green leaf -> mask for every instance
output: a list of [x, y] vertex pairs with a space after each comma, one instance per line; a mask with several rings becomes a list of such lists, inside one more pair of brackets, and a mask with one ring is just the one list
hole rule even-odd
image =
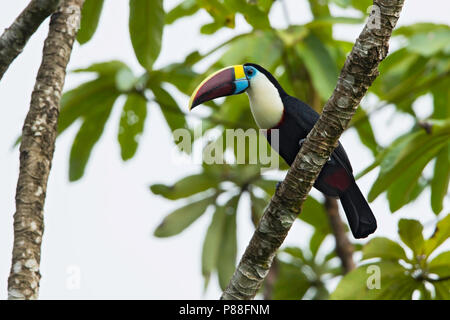
[[216, 194], [198, 201], [192, 202], [184, 206], [177, 209], [165, 217], [161, 223], [156, 229], [154, 233], [155, 237], [168, 237], [176, 235], [180, 233], [184, 230], [189, 226], [203, 214], [210, 205], [214, 204], [216, 198]]
[[81, 21], [80, 28], [77, 35], [77, 39], [80, 44], [86, 43], [91, 39], [95, 32], [97, 28], [99, 20], [103, 6], [103, 0], [86, 0], [84, 3], [81, 14]]
[[114, 79], [109, 77], [99, 77], [98, 79], [81, 84], [80, 86], [63, 94], [61, 101], [61, 108], [58, 123], [58, 133], [60, 134], [64, 131], [78, 119], [82, 117], [88, 116], [106, 105], [104, 102], [109, 100], [112, 97], [117, 97], [118, 93], [115, 87]]
[[378, 144], [375, 138], [373, 130], [370, 122], [366, 112], [360, 107], [356, 110], [355, 119], [360, 119], [364, 118], [365, 119], [355, 122], [354, 126], [353, 126], [356, 130], [362, 143], [371, 151], [373, 155], [377, 155], [378, 151]]
[[447, 251], [440, 254], [433, 259], [428, 265], [428, 272], [432, 274], [436, 274], [441, 278], [445, 278], [450, 277], [450, 251]]
[[297, 247], [287, 247], [282, 250], [282, 251], [288, 254], [292, 257], [298, 259], [302, 262], [306, 262], [307, 260], [304, 255], [302, 249], [301, 249]]
[[223, 27], [222, 23], [215, 21], [214, 22], [208, 23], [204, 25], [200, 28], [200, 32], [203, 34], [209, 35], [213, 34]]
[[221, 253], [220, 249], [224, 232], [226, 219], [226, 215], [225, 208], [221, 206], [217, 207], [212, 219], [211, 223], [208, 228], [205, 239], [203, 244], [202, 257], [202, 273], [205, 278], [205, 287], [207, 286], [211, 272], [217, 267], [217, 263], [220, 252]]
[[162, 0], [154, 0], [150, 1], [146, 0], [130, 0], [130, 5], [129, 28], [131, 40], [136, 56], [139, 62], [146, 70], [151, 71], [152, 67], [160, 52], [161, 46], [164, 23], [164, 18], [165, 14]]
[[255, 181], [251, 183], [262, 189], [267, 195], [271, 196], [274, 194], [276, 185], [278, 181], [276, 180], [267, 180], [262, 178]]
[[198, 74], [192, 70], [191, 66], [183, 64], [175, 63], [177, 64], [171, 64], [159, 70], [157, 70], [151, 73], [148, 88], [151, 89], [154, 87], [162, 86], [160, 82], [167, 82], [173, 85], [181, 92], [187, 95], [191, 95], [197, 84], [196, 80], [198, 76]]
[[[410, 301], [413, 291], [421, 284], [405, 274], [405, 270], [401, 265], [396, 262], [385, 260], [379, 261], [381, 262], [361, 266], [345, 275], [339, 283], [335, 291], [331, 294], [330, 298], [334, 300], [353, 300], [357, 299], [366, 300], [371, 300], [406, 299]], [[378, 270], [380, 276], [379, 280], [380, 288], [370, 287], [367, 284], [376, 285], [372, 280], [377, 278], [373, 270]]]
[[406, 147], [416, 136], [420, 132], [415, 132], [414, 134], [410, 133], [405, 134], [399, 137], [395, 140], [387, 147], [377, 154], [375, 161], [361, 172], [356, 175], [356, 179], [360, 178], [380, 165], [380, 169], [386, 171], [392, 168], [392, 166], [401, 151], [406, 148]]
[[165, 20], [166, 25], [169, 25], [173, 23], [177, 20], [185, 17], [190, 16], [196, 13], [200, 8], [198, 5], [196, 0], [184, 0], [170, 11], [167, 14]]
[[72, 72], [80, 73], [85, 72], [91, 72], [96, 73], [101, 76], [115, 76], [116, 73], [122, 69], [127, 68], [131, 71], [128, 66], [124, 63], [120, 61], [116, 60], [115, 60], [110, 61], [97, 63], [95, 63], [86, 68], [82, 68], [76, 69]]
[[283, 52], [283, 43], [275, 36], [273, 32], [265, 32], [259, 32], [246, 35], [238, 38], [229, 44], [228, 49], [218, 61], [225, 66], [230, 65], [234, 65], [238, 63], [244, 63], [250, 61], [257, 61], [270, 71], [280, 60]]
[[132, 71], [128, 68], [122, 68], [117, 72], [115, 76], [116, 84], [117, 89], [122, 92], [126, 92], [131, 91], [134, 87], [138, 80], [134, 75]]
[[223, 0], [197, 0], [197, 2], [201, 7], [207, 11], [210, 16], [214, 19], [214, 23], [218, 25], [218, 28], [224, 27], [233, 28], [235, 27], [235, 13], [223, 4]]
[[408, 172], [403, 174], [395, 181], [389, 186], [387, 192], [387, 196], [389, 203], [390, 211], [393, 213], [408, 203], [416, 199], [420, 193], [424, 190], [428, 183], [426, 180], [421, 178], [421, 174], [424, 168], [429, 161], [428, 159], [424, 160], [415, 162]]
[[431, 300], [432, 298], [431, 292], [427, 289], [424, 283], [422, 282], [419, 287], [420, 295], [420, 300]]
[[301, 268], [296, 265], [288, 263], [283, 262], [279, 260], [277, 261], [278, 273], [277, 280], [273, 288], [273, 294], [272, 298], [275, 300], [298, 300], [302, 299], [306, 292], [310, 287], [311, 285], [306, 275], [302, 272]]
[[256, 0], [258, 7], [259, 5], [260, 10], [265, 11], [263, 12], [269, 13], [270, 10], [274, 2], [273, 0], [258, 0], [257, 2]]
[[311, 252], [313, 256], [317, 256], [316, 255], [321, 245], [325, 239], [327, 235], [327, 233], [321, 232], [319, 229], [319, 231], [316, 229], [311, 238], [309, 243], [309, 247]]
[[121, 149], [121, 156], [123, 160], [127, 160], [131, 158], [135, 155], [138, 145], [139, 139], [143, 131], [147, 112], [147, 102], [145, 98], [138, 94], [132, 93], [128, 97], [123, 108], [119, 126], [118, 139]]
[[328, 0], [329, 3], [333, 3], [340, 7], [345, 8], [346, 8], [351, 4], [351, 0]]
[[166, 121], [172, 132], [178, 129], [186, 127], [186, 120], [183, 111], [179, 107], [177, 103], [167, 91], [161, 87], [154, 86], [152, 89], [156, 101], [159, 105]]
[[377, 237], [369, 241], [363, 248], [363, 259], [379, 258], [389, 260], [397, 260], [401, 259], [407, 261], [409, 261], [404, 250], [399, 244], [389, 239], [381, 237]]
[[330, 16], [330, 11], [328, 5], [329, 4], [325, 1], [323, 1], [309, 0], [309, 3], [311, 11], [314, 17], [314, 19], [325, 16]]
[[435, 299], [442, 300], [450, 300], [450, 280], [446, 280], [448, 281], [445, 281], [434, 283], [434, 286], [436, 294]]
[[299, 216], [299, 219], [309, 224], [322, 233], [326, 235], [331, 233], [331, 229], [326, 211], [325, 210], [324, 205], [311, 196], [308, 196], [302, 207], [302, 211]]
[[371, 0], [351, 0], [351, 6], [356, 9], [366, 14], [368, 13], [368, 9], [373, 5], [373, 1]]
[[69, 169], [69, 181], [75, 181], [79, 179], [83, 176], [85, 169], [87, 163], [93, 148], [103, 133], [104, 127], [108, 119], [115, 101], [119, 94], [113, 94], [101, 101], [100, 100], [98, 105], [93, 105], [94, 110], [84, 118], [84, 121], [75, 138], [70, 152]]
[[426, 57], [432, 56], [441, 51], [445, 49], [449, 52], [449, 48], [450, 28], [448, 29], [439, 29], [423, 33], [414, 34], [409, 40], [408, 50], [418, 53]]
[[447, 102], [450, 101], [450, 93], [448, 89], [450, 85], [450, 78], [446, 76], [446, 79], [442, 81], [438, 84], [432, 88], [432, 91], [434, 107], [432, 118], [435, 119], [446, 119], [450, 117], [450, 104]]
[[419, 221], [411, 219], [400, 219], [398, 225], [399, 231], [399, 235], [403, 242], [414, 252], [414, 256], [417, 257], [420, 253], [422, 249], [425, 242], [422, 234], [423, 230], [423, 226]]
[[379, 175], [372, 187], [369, 193], [368, 200], [372, 201], [403, 175], [407, 175], [407, 181], [413, 181], [417, 179], [425, 166], [447, 144], [450, 137], [450, 121], [434, 120], [429, 120], [432, 125], [431, 135], [424, 130], [417, 131], [411, 134], [407, 137], [401, 137], [399, 142], [394, 142], [395, 147], [390, 148], [387, 152], [381, 154], [382, 158], [380, 165], [381, 169]]
[[336, 24], [361, 24], [364, 22], [364, 18], [345, 17], [327, 16], [321, 16], [306, 24], [305, 26], [310, 28], [314, 28], [328, 26]]
[[423, 253], [428, 257], [431, 253], [443, 243], [450, 238], [450, 214], [446, 214], [448, 215], [445, 217], [437, 223], [435, 232], [433, 234], [429, 239], [425, 241]]
[[256, 29], [266, 29], [270, 28], [270, 22], [267, 14], [261, 10], [257, 5], [249, 3], [245, 1], [239, 0], [224, 0], [223, 2], [226, 7], [233, 11], [242, 13], [249, 24], [253, 26]]
[[313, 82], [314, 87], [318, 92], [322, 100], [326, 101], [331, 95], [336, 85], [339, 73], [336, 65], [327, 49], [323, 44], [320, 39], [310, 33], [304, 40], [296, 46], [297, 51], [296, 51], [303, 61]]
[[[425, 22], [427, 23], [417, 23], [410, 25], [402, 26], [397, 28], [393, 31], [393, 35], [397, 36], [402, 35], [408, 38], [409, 38], [416, 34], [427, 33], [442, 29], [444, 29], [444, 30], [449, 28], [449, 26], [445, 24], [439, 24], [431, 23]], [[353, 1], [357, 1], [359, 0], [355, 0]]]
[[228, 284], [235, 270], [236, 264], [237, 245], [236, 222], [236, 216], [237, 208], [240, 197], [239, 194], [228, 201], [226, 205], [226, 209], [225, 226], [223, 230], [222, 241], [220, 248], [220, 254], [218, 258], [218, 266], [217, 264], [219, 283], [223, 291]]
[[[311, 11], [313, 15], [314, 19], [319, 19], [323, 17], [327, 17], [331, 16], [329, 8], [327, 1], [308, 0]], [[321, 38], [329, 40], [331, 40], [332, 36], [332, 25], [327, 25], [323, 26], [320, 26], [316, 28], [317, 34], [321, 36]]]
[[437, 155], [435, 164], [434, 169], [434, 173], [433, 177], [431, 181], [431, 204], [433, 212], [437, 215], [443, 210], [443, 205], [444, 199], [447, 194], [450, 178], [450, 144], [446, 145]]
[[250, 192], [251, 208], [251, 214], [254, 225], [257, 225], [264, 213], [264, 211], [268, 203], [265, 199], [255, 196], [253, 192]]
[[185, 177], [178, 181], [172, 186], [168, 186], [160, 184], [155, 184], [150, 187], [151, 191], [155, 194], [160, 195], [166, 198], [166, 199], [175, 200], [187, 197], [207, 190], [218, 186], [219, 181], [213, 177], [203, 173]]

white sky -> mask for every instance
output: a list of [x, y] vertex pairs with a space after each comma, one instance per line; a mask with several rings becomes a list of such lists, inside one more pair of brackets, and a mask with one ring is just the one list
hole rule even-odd
[[[137, 155], [127, 163], [121, 162], [117, 134], [121, 105], [117, 104], [100, 142], [93, 152], [83, 179], [75, 183], [68, 183], [68, 158], [72, 141], [78, 126], [74, 126], [58, 139], [47, 194], [41, 268], [42, 277], [40, 295], [41, 299], [201, 299], [205, 298], [216, 299], [220, 294], [216, 279], [212, 279], [209, 289], [204, 294], [200, 260], [202, 244], [210, 216], [206, 214], [181, 235], [167, 239], [159, 239], [152, 236], [153, 231], [167, 213], [180, 205], [152, 195], [147, 186], [155, 182], [171, 183], [188, 174], [200, 170], [196, 165], [176, 165], [169, 159], [172, 153], [171, 136], [158, 109], [150, 105], [145, 131]], [[0, 106], [3, 112], [0, 118], [0, 202], [1, 206], [0, 225], [0, 299], [5, 299], [13, 239], [14, 197], [18, 174], [18, 150], [10, 148], [20, 132], [28, 108], [36, 73], [40, 64], [42, 47], [48, 28], [47, 20], [29, 42], [24, 51], [9, 69], [0, 83]], [[119, 59], [130, 65], [139, 75], [142, 71], [134, 56], [128, 34], [128, 0], [106, 1], [98, 30], [93, 40], [83, 47], [75, 45], [69, 69], [87, 66], [95, 62]], [[224, 30], [213, 37], [200, 35], [198, 31], [201, 25], [210, 20], [206, 14], [201, 13], [165, 28], [163, 49], [156, 65], [161, 66], [181, 60], [194, 49], [204, 52], [236, 33], [250, 29], [240, 16], [235, 30]], [[379, 222], [376, 236], [395, 236], [398, 218], [409, 217], [430, 223], [435, 217], [429, 206], [429, 191], [425, 191], [417, 201], [391, 215], [384, 194], [370, 204]], [[449, 23], [450, 3], [446, 0], [419, 1], [409, 0], [405, 4], [399, 23], [403, 25], [419, 22]], [[411, 120], [404, 116], [392, 117], [393, 109], [378, 113], [373, 122], [377, 139], [384, 145], [411, 125]], [[372, 162], [371, 154], [359, 142], [354, 132], [350, 130], [340, 139], [346, 147], [356, 173]], [[240, 208], [238, 222], [239, 258], [253, 232], [246, 206]], [[4, 5], [0, 13], [0, 30], [7, 28], [29, 1], [17, 0]], [[306, 23], [311, 17], [306, 2], [290, 0], [288, 4], [291, 22]], [[309, 236], [309, 230], [296, 224], [290, 232], [285, 244], [301, 246], [305, 244]], [[361, 30], [360, 26], [334, 28], [336, 36], [353, 41]], [[276, 2], [271, 17], [274, 26], [285, 26], [281, 9]], [[366, 195], [376, 176], [375, 171], [358, 182]], [[82, 75], [68, 75], [65, 88], [72, 88], [85, 79]], [[81, 279], [79, 288], [73, 288], [70, 283], [72, 270], [80, 271]], [[428, 115], [431, 100], [425, 97], [416, 108], [422, 110], [420, 114]], [[181, 107], [187, 109], [187, 97], [176, 95]], [[172, 8], [179, 0], [165, 1], [165, 8]], [[432, 228], [426, 228], [426, 236], [433, 232]], [[448, 202], [445, 211], [450, 209]]]

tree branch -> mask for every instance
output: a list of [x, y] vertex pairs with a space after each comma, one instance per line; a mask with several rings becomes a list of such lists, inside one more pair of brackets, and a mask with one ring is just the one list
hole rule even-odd
[[10, 27], [6, 29], [0, 38], [0, 81], [8, 68], [13, 61], [22, 51], [30, 37], [34, 34], [37, 29], [46, 18], [55, 11], [60, 1], [61, 0], [32, 0], [16, 19]]
[[348, 273], [356, 267], [353, 260], [354, 247], [347, 236], [344, 224], [339, 214], [339, 209], [338, 204], [336, 199], [332, 197], [325, 196], [325, 207], [331, 227], [335, 239], [336, 247], [336, 253], [341, 261], [343, 268], [344, 274]]
[[16, 212], [14, 216], [14, 241], [11, 271], [8, 281], [8, 299], [34, 299], [38, 298], [40, 276], [39, 267], [40, 263], [41, 243], [44, 229], [43, 218], [43, 212], [49, 174], [55, 146], [60, 99], [63, 88], [67, 67], [80, 22], [81, 10], [84, 0], [64, 0], [51, 18], [49, 32], [44, 45], [42, 61], [31, 98], [30, 109], [25, 120], [22, 133], [22, 140], [20, 148], [20, 170], [16, 193]]
[[301, 207], [321, 169], [328, 159], [336, 146], [340, 136], [347, 127], [358, 106], [360, 101], [378, 74], [378, 65], [386, 57], [388, 50], [388, 43], [393, 29], [397, 22], [404, 0], [374, 0], [374, 5], [371, 16], [356, 42], [343, 67], [333, 94], [327, 102], [319, 119], [307, 137], [301, 148], [284, 181], [275, 193], [260, 222], [228, 286], [222, 295], [220, 299], [250, 299], [254, 298], [270, 268], [273, 259], [300, 211]]

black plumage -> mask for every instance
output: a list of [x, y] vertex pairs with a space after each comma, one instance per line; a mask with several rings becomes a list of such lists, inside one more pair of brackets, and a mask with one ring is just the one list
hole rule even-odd
[[[377, 227], [376, 220], [367, 202], [356, 183], [353, 175], [353, 171], [347, 155], [341, 143], [339, 143], [328, 162], [326, 163], [315, 182], [314, 187], [328, 196], [339, 197], [343, 206], [346, 215], [352, 232], [355, 238], [363, 238], [374, 232]], [[319, 118], [319, 114], [313, 110], [310, 106], [286, 93], [272, 74], [260, 66], [255, 64], [246, 64], [254, 67], [266, 75], [266, 76], [278, 90], [284, 106], [284, 114], [279, 124], [274, 129], [279, 129], [279, 147], [277, 151], [284, 160], [291, 166], [300, 148], [300, 141], [305, 138]], [[270, 131], [269, 129], [267, 137], [270, 144], [271, 140]]]

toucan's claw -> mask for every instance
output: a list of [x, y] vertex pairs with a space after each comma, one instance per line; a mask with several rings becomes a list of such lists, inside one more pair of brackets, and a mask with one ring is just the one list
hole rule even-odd
[[299, 147], [301, 148], [303, 144], [306, 139], [304, 138], [300, 140], [299, 143]]
[[276, 184], [275, 188], [275, 192], [277, 192], [279, 189], [282, 183], [282, 181], [278, 181]]

